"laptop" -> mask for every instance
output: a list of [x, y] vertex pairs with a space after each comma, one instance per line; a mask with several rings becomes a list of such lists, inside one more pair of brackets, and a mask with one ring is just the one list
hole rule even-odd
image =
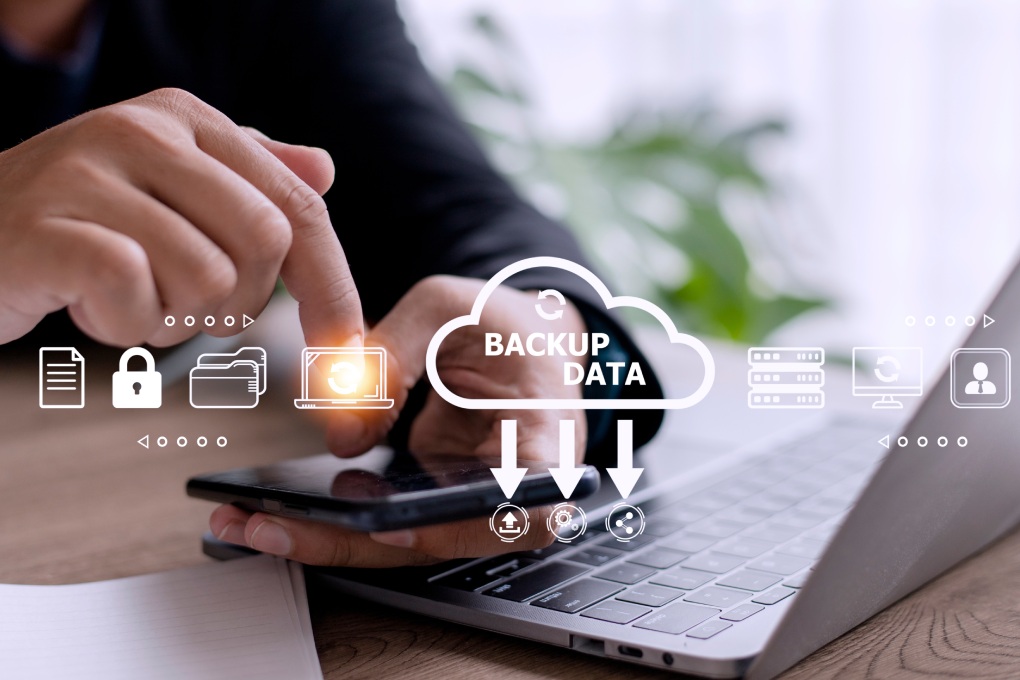
[[387, 395], [386, 354], [384, 348], [309, 347], [302, 349], [301, 397], [295, 400], [295, 407], [303, 409], [390, 409], [394, 403]]
[[[683, 411], [666, 420], [672, 424], [641, 452], [642, 483], [627, 501], [642, 508], [647, 520], [644, 533], [624, 543], [609, 533], [601, 521], [620, 499], [611, 483], [581, 504], [589, 516], [589, 529], [580, 541], [501, 556], [451, 561], [429, 567], [375, 570], [309, 569], [309, 574], [341, 592], [428, 616], [634, 664], [710, 678], [771, 678], [1008, 532], [1020, 519], [1020, 457], [1014, 449], [1020, 426], [1009, 408], [957, 408], [948, 371], [938, 380], [905, 426], [892, 432], [884, 421], [831, 419], [797, 425], [690, 471], [676, 442], [683, 428]], [[976, 325], [962, 349], [1010, 348], [1020, 341], [1020, 276], [1014, 270], [986, 313], [997, 322], [988, 326]], [[205, 550], [216, 557], [226, 554], [207, 539]]]

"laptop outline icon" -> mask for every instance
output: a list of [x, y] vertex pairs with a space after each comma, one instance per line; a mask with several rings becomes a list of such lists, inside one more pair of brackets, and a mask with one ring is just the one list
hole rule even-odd
[[[394, 403], [393, 399], [387, 398], [387, 354], [385, 348], [377, 347], [352, 348], [348, 347], [307, 347], [302, 350], [301, 397], [294, 400], [295, 406], [300, 409], [388, 409], [393, 407]], [[349, 398], [339, 397], [322, 398], [310, 396], [313, 363], [323, 355], [339, 357], [364, 356], [378, 356], [380, 370], [378, 383], [378, 398], [353, 397]]]

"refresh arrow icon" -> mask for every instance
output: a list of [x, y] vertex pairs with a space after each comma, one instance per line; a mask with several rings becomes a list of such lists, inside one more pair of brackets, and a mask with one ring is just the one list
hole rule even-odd
[[[559, 291], [552, 289], [538, 291], [537, 297], [538, 301], [535, 306], [536, 313], [545, 320], [552, 321], [561, 319], [563, 315], [563, 308], [566, 304], [565, 298]], [[554, 298], [558, 304], [560, 308], [550, 312], [546, 311], [541, 302], [548, 297]]]

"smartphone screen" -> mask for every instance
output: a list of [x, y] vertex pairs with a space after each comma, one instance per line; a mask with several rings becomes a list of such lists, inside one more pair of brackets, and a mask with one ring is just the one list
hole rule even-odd
[[[259, 467], [243, 468], [200, 476], [188, 481], [188, 495], [215, 501], [233, 503], [247, 509], [320, 520], [369, 531], [394, 529], [486, 515], [507, 500], [489, 468], [499, 466], [499, 461], [452, 455], [417, 456], [408, 452], [379, 447], [363, 455], [350, 459], [340, 459], [328, 453]], [[528, 470], [511, 502], [533, 506], [564, 501], [546, 466]], [[588, 496], [599, 488], [598, 470], [589, 467], [572, 495], [574, 499]]]

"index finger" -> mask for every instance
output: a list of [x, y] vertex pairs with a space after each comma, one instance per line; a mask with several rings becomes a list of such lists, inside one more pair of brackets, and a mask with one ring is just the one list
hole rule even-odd
[[359, 346], [363, 343], [364, 325], [360, 300], [345, 254], [330, 220], [325, 202], [316, 191], [303, 181], [281, 161], [221, 113], [194, 98], [193, 103], [184, 105], [199, 148], [228, 167], [251, 184], [277, 206], [289, 220], [293, 234], [292, 244], [281, 268], [281, 275], [288, 290], [299, 303], [300, 319], [308, 346]]

